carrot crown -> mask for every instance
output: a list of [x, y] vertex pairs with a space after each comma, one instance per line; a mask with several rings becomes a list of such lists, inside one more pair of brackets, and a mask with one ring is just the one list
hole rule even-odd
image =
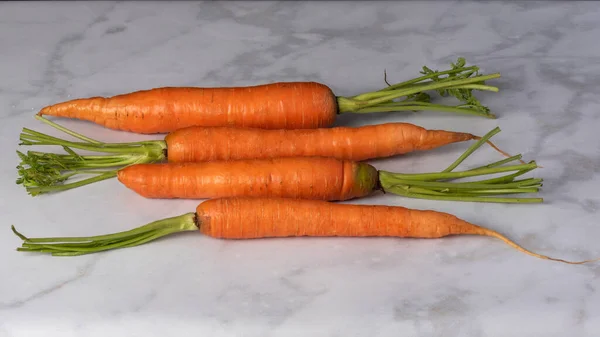
[[[480, 102], [473, 94], [473, 90], [499, 92], [497, 87], [486, 85], [485, 81], [500, 77], [499, 73], [481, 75], [477, 66], [466, 66], [465, 58], [459, 58], [456, 63], [451, 63], [451, 70], [441, 71], [436, 71], [424, 66], [421, 72], [423, 76], [392, 85], [387, 82], [386, 75], [384, 79], [388, 87], [377, 91], [365, 93], [349, 97], [337, 96], [339, 113], [360, 113], [383, 112], [418, 111], [427, 110], [481, 116], [489, 118], [496, 118], [494, 114], [490, 113], [490, 109], [484, 106]], [[442, 96], [453, 96], [460, 100], [461, 104], [453, 106], [430, 103], [432, 97], [425, 91], [435, 91]], [[405, 99], [398, 100], [401, 96]]]

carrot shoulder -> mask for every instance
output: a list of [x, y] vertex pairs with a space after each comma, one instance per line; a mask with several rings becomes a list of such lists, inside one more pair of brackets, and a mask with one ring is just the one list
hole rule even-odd
[[454, 235], [473, 235], [494, 237], [523, 253], [539, 258], [572, 264], [581, 264], [600, 260], [570, 261], [550, 257], [529, 251], [498, 232], [470, 223], [451, 214], [430, 210], [419, 210], [396, 206], [344, 204], [313, 200], [277, 198], [257, 198], [240, 197], [211, 199], [203, 202], [197, 206], [195, 212], [154, 222], [129, 231], [95, 237], [53, 238], [27, 238], [13, 228], [14, 233], [22, 239], [23, 243], [18, 251], [42, 252], [60, 256], [69, 256], [93, 253], [106, 250], [136, 246], [174, 233], [188, 231], [199, 231], [207, 236], [222, 239], [251, 239], [295, 237], [386, 237], [436, 239]]

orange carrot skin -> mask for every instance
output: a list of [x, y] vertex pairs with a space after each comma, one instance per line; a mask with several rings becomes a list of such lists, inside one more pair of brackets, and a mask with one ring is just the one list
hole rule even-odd
[[231, 126], [273, 129], [294, 129], [328, 127], [334, 123], [338, 109], [336, 97], [328, 86], [314, 82], [278, 82], [267, 84], [243, 87], [215, 87], [211, 88], [191, 87], [165, 87], [133, 92], [106, 98], [102, 97], [93, 97], [72, 100], [45, 107], [38, 114], [90, 121], [112, 129], [145, 134], [164, 133], [191, 126]]
[[378, 171], [369, 164], [326, 158], [307, 157], [297, 158], [290, 157], [261, 160], [246, 160], [187, 163], [138, 164], [126, 167], [118, 172], [118, 180], [127, 187], [146, 198], [160, 198], [171, 199], [176, 198], [197, 199], [240, 196], [261, 197], [280, 197], [325, 200], [346, 200], [369, 195], [378, 188]]
[[467, 133], [438, 130], [428, 130], [422, 127], [407, 123], [387, 123], [357, 127], [341, 127], [310, 129], [280, 130], [269, 130], [254, 128], [216, 127], [191, 127], [178, 130], [169, 134], [165, 138], [168, 147], [168, 162], [197, 162], [219, 160], [256, 159], [283, 157], [318, 156], [357, 161], [394, 156], [420, 150], [429, 150], [453, 143], [475, 139], [474, 135]]
[[225, 239], [255, 239], [259, 238], [313, 236], [318, 237], [389, 237], [438, 238], [455, 234], [486, 234], [484, 229], [446, 213], [428, 210], [417, 210], [396, 206], [345, 204], [314, 200], [299, 199], [238, 197], [206, 200], [196, 207], [197, 222], [201, 232], [208, 236]]

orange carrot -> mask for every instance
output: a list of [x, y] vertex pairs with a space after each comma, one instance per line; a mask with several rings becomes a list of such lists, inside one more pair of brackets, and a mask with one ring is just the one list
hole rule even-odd
[[[18, 167], [20, 177], [16, 183], [23, 184], [31, 195], [67, 190], [118, 176], [119, 182], [143, 196], [153, 198], [208, 198], [230, 196], [267, 196], [290, 197], [330, 200], [344, 200], [366, 196], [378, 189], [395, 194], [428, 199], [505, 202], [540, 202], [542, 199], [498, 198], [487, 198], [492, 195], [522, 193], [535, 193], [541, 185], [542, 179], [513, 180], [537, 167], [535, 162], [509, 166], [502, 165], [522, 158], [518, 155], [479, 168], [461, 172], [451, 172], [472, 153], [500, 130], [496, 128], [481, 137], [453, 163], [440, 173], [402, 174], [376, 170], [373, 166], [355, 161], [347, 161], [331, 157], [308, 156], [304, 157], [278, 157], [262, 159], [247, 159], [161, 164], [146, 162], [152, 155], [144, 149], [145, 142], [140, 142], [141, 148], [134, 148], [130, 154], [119, 154], [112, 156], [80, 156], [69, 148], [75, 143], [54, 141], [51, 136], [43, 136], [31, 131], [40, 141], [63, 146], [70, 153], [66, 155], [32, 152], [26, 155], [19, 152], [22, 162]], [[92, 140], [84, 138], [87, 143], [77, 143], [78, 147], [88, 151], [90, 147], [110, 151], [123, 145], [99, 144]], [[505, 176], [474, 182], [448, 182], [455, 179], [508, 172], [515, 171]], [[80, 174], [94, 175], [90, 178], [69, 182]], [[428, 133], [421, 133], [425, 138]], [[137, 154], [133, 150], [141, 150]]]
[[[328, 86], [314, 82], [280, 82], [242, 87], [164, 87], [127, 93], [109, 97], [80, 98], [44, 107], [38, 114], [90, 121], [111, 129], [149, 134], [171, 132], [188, 126], [232, 126], [271, 129], [299, 129], [329, 127], [333, 125], [338, 114], [426, 110], [461, 113], [496, 118], [472, 94], [472, 90], [499, 91], [496, 87], [485, 85], [486, 80], [500, 77], [500, 74], [480, 75], [476, 66], [465, 67], [465, 62], [462, 58], [449, 70], [440, 72], [424, 67], [423, 76], [390, 86], [380, 90], [349, 97], [336, 96]], [[453, 95], [464, 103], [457, 106], [432, 104], [426, 91], [436, 91], [444, 95]], [[396, 100], [405, 97], [403, 101]]]
[[[62, 168], [78, 167], [85, 162], [85, 168], [92, 168], [98, 160], [104, 168], [109, 163], [116, 167], [136, 163], [149, 163], [166, 161], [174, 163], [181, 162], [195, 162], [219, 160], [256, 159], [314, 156], [361, 161], [371, 159], [390, 157], [417, 151], [431, 150], [454, 143], [479, 139], [481, 138], [469, 133], [440, 130], [429, 130], [419, 126], [407, 123], [391, 123], [353, 127], [318, 128], [320, 129], [271, 130], [252, 128], [224, 127], [190, 127], [171, 132], [162, 140], [112, 144], [93, 140], [39, 116], [39, 120], [74, 137], [85, 140], [81, 142], [69, 141], [24, 128], [20, 136], [21, 145], [57, 145], [63, 147], [110, 154], [102, 157], [73, 155], [70, 151], [66, 156], [30, 152], [31, 157], [35, 157], [42, 161], [50, 155], [54, 163], [60, 162]], [[500, 132], [497, 127], [494, 132]]]
[[318, 156], [360, 161], [394, 156], [417, 151], [430, 150], [454, 143], [475, 140], [477, 136], [467, 133], [442, 130], [429, 130], [416, 125], [405, 123], [387, 123], [355, 127], [342, 127], [311, 129], [278, 130], [251, 129], [219, 127], [214, 128], [192, 127], [181, 129], [166, 136], [165, 141], [168, 151], [168, 162], [191, 162], [234, 159], [263, 158], [310, 156]]
[[250, 239], [296, 237], [392, 237], [433, 239], [456, 235], [477, 235], [497, 238], [519, 251], [539, 258], [572, 264], [582, 264], [600, 260], [570, 261], [550, 257], [527, 250], [496, 231], [472, 224], [451, 214], [429, 210], [418, 210], [395, 206], [345, 204], [303, 199], [237, 197], [229, 198], [210, 199], [199, 204], [195, 212], [161, 220], [127, 231], [107, 235], [87, 237], [41, 238], [28, 238], [18, 232], [12, 227], [14, 233], [24, 241], [17, 251], [49, 253], [56, 256], [73, 256], [115, 249], [137, 246], [170, 234], [187, 231], [198, 231], [209, 237], [223, 239]]
[[166, 164], [138, 164], [126, 167], [117, 172], [118, 180], [125, 186], [146, 198], [176, 198], [195, 199], [234, 196], [267, 196], [327, 200], [346, 200], [369, 195], [378, 187], [378, 179], [377, 170], [369, 164], [338, 160], [333, 158], [297, 157], [258, 160], [215, 161], [211, 162]]
[[[513, 203], [542, 202], [542, 198], [499, 198], [494, 196], [506, 194], [536, 193], [541, 185], [542, 179], [513, 180], [518, 177], [536, 168], [536, 163], [507, 166], [501, 165], [521, 157], [516, 156], [475, 169], [459, 172], [450, 172], [487, 139], [482, 138], [447, 169], [439, 173], [403, 174], [377, 170], [370, 164], [324, 157], [295, 157], [214, 161], [190, 163], [169, 163], [135, 164], [115, 170], [85, 171], [75, 170], [69, 173], [55, 172], [44, 166], [21, 169], [22, 182], [29, 193], [34, 195], [71, 189], [117, 176], [121, 183], [142, 196], [149, 198], [182, 198], [191, 199], [242, 196], [265, 197], [283, 197], [326, 200], [346, 200], [367, 196], [380, 189], [387, 193], [426, 199]], [[470, 182], [451, 182], [456, 179], [501, 173], [514, 172], [502, 177]], [[66, 180], [80, 173], [96, 175], [90, 178], [64, 184]]]

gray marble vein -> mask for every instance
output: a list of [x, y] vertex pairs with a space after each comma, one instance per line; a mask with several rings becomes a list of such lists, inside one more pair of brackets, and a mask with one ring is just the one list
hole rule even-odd
[[[439, 240], [355, 239], [260, 240], [249, 242], [225, 242], [192, 234], [178, 235], [139, 247], [74, 258], [61, 258], [16, 252], [19, 241], [9, 230], [11, 223], [30, 236], [87, 235], [115, 232], [195, 209], [197, 200], [144, 200], [113, 180], [54, 195], [32, 198], [15, 184], [18, 136], [23, 126], [52, 132], [31, 117], [44, 106], [72, 98], [109, 95], [162, 86], [225, 86], [308, 80], [326, 83], [337, 95], [350, 95], [382, 88], [384, 69], [391, 82], [417, 77], [423, 65], [442, 70], [461, 55], [487, 73], [500, 72], [499, 93], [478, 93], [478, 97], [499, 116], [494, 120], [430, 112], [339, 116], [336, 125], [362, 125], [404, 120], [430, 129], [439, 128], [483, 134], [497, 126], [503, 130], [493, 140], [505, 150], [543, 165], [534, 175], [545, 178], [541, 194], [545, 202], [539, 205], [513, 205], [437, 202], [378, 195], [356, 201], [445, 211], [502, 232], [529, 249], [552, 256], [576, 260], [600, 257], [600, 132], [600, 2], [590, 1], [341, 1], [101, 2], [0, 2], [0, 138], [6, 155], [1, 163], [0, 210], [3, 221], [0, 299], [0, 337], [17, 336], [245, 336], [335, 336], [600, 337], [600, 264], [574, 266], [536, 259], [518, 252], [492, 238], [456, 237]], [[372, 162], [380, 169], [409, 172], [442, 170], [464, 150], [464, 143], [430, 151]], [[62, 123], [94, 138], [117, 142], [146, 138], [75, 121]], [[498, 153], [483, 147], [464, 167], [498, 160]]]

